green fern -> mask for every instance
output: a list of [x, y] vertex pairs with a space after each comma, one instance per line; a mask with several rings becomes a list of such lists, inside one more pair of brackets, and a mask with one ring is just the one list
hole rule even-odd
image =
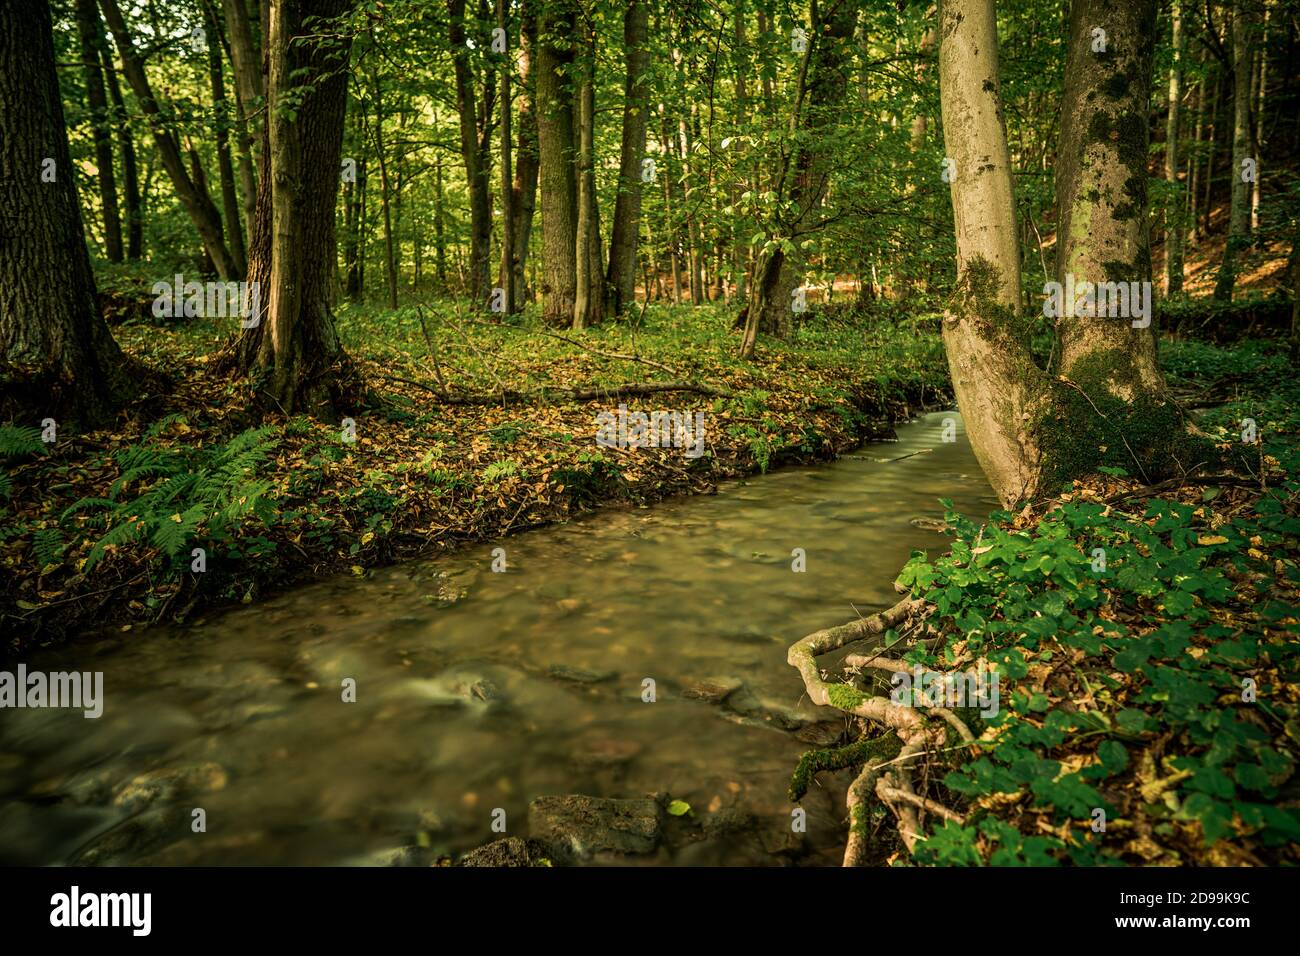
[[66, 547], [61, 533], [56, 528], [44, 528], [36, 531], [33, 537], [32, 549], [38, 563], [42, 568], [48, 565], [61, 563], [63, 554]]
[[[83, 498], [64, 511], [61, 521], [81, 513], [83, 524], [109, 528], [88, 554], [84, 569], [89, 572], [111, 547], [142, 540], [165, 556], [172, 567], [201, 529], [211, 536], [221, 536], [254, 513], [267, 525], [274, 521], [274, 504], [266, 499], [272, 483], [253, 479], [280, 438], [277, 430], [270, 426], [245, 431], [222, 445], [203, 449], [164, 447], [153, 442], [165, 429], [157, 425], [149, 431], [155, 437], [116, 452], [114, 457], [122, 473], [110, 488], [109, 498]], [[134, 499], [118, 500], [118, 495], [134, 484], [144, 488]]]
[[34, 427], [9, 425], [0, 425], [0, 458], [10, 460], [30, 456], [42, 451], [44, 447], [40, 430]]

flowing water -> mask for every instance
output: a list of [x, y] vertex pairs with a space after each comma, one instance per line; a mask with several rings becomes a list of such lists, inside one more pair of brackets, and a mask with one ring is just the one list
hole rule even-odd
[[[913, 549], [941, 549], [946, 539], [910, 519], [942, 517], [941, 496], [970, 514], [985, 514], [995, 502], [959, 427], [956, 442], [942, 442], [944, 412], [898, 428], [899, 442], [873, 444], [831, 465], [788, 469], [722, 487], [716, 496], [679, 499], [647, 509], [607, 512], [426, 561], [378, 570], [366, 578], [336, 577], [189, 626], [120, 632], [28, 658], [28, 670], [103, 671], [105, 704], [99, 720], [71, 710], [0, 710], [0, 861], [29, 863], [378, 864], [461, 852], [494, 839], [494, 818], [512, 834], [526, 834], [528, 802], [540, 795], [631, 797], [666, 793], [692, 805], [692, 819], [729, 816], [743, 823], [629, 862], [700, 864], [838, 863], [844, 840], [844, 774], [829, 775], [806, 796], [807, 833], [793, 834], [786, 788], [800, 753], [834, 739], [844, 721], [806, 702], [797, 673], [785, 663], [787, 646], [805, 633], [893, 603], [892, 580]], [[505, 572], [493, 573], [494, 548], [504, 548]], [[356, 702], [342, 700], [344, 679], [355, 680]], [[206, 816], [206, 832], [192, 833], [195, 807]], [[796, 547], [806, 553], [806, 571], [792, 571]]]

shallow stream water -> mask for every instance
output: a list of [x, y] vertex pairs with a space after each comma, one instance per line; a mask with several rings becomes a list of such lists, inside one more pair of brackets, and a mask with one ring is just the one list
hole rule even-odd
[[[804, 700], [798, 674], [784, 662], [788, 645], [810, 631], [880, 609], [896, 599], [890, 583], [913, 549], [942, 549], [945, 539], [911, 520], [942, 517], [941, 496], [974, 515], [995, 505], [959, 425], [956, 442], [942, 442], [944, 412], [898, 428], [898, 442], [872, 444], [828, 466], [787, 469], [721, 487], [718, 495], [674, 500], [651, 508], [607, 512], [433, 559], [313, 584], [250, 606], [207, 615], [202, 624], [114, 633], [25, 659], [28, 669], [104, 672], [104, 714], [96, 720], [68, 710], [0, 711], [0, 863], [381, 864], [462, 852], [495, 839], [494, 817], [512, 834], [526, 835], [528, 802], [541, 795], [631, 797], [664, 792], [690, 804], [695, 820], [724, 812], [753, 821], [628, 862], [691, 864], [835, 864], [843, 851], [845, 774], [829, 775], [806, 796], [807, 833], [792, 834], [786, 788], [800, 753], [834, 738], [844, 722]], [[504, 548], [505, 572], [493, 573], [493, 548]], [[355, 680], [356, 702], [341, 700], [345, 678]], [[205, 814], [206, 832], [193, 833], [193, 809]], [[806, 571], [792, 571], [796, 547], [806, 553]]]

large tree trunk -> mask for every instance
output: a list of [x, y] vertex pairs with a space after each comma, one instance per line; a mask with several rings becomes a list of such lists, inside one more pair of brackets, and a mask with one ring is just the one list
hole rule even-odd
[[627, 0], [624, 17], [624, 41], [627, 70], [624, 88], [624, 103], [618, 191], [611, 234], [607, 280], [607, 294], [611, 312], [618, 317], [634, 302], [642, 186], [642, 162], [645, 152], [649, 92], [647, 72], [649, 65], [648, 28], [648, 7], [645, 0]]
[[1166, 219], [1166, 289], [1170, 296], [1182, 291], [1184, 266], [1183, 241], [1185, 224], [1181, 191], [1178, 189], [1180, 164], [1179, 143], [1181, 120], [1183, 37], [1181, 1], [1175, 0], [1171, 7], [1173, 60], [1169, 73], [1165, 160], [1165, 177], [1172, 187], [1170, 204]]
[[271, 7], [267, 40], [269, 70], [267, 87], [268, 111], [262, 146], [268, 167], [259, 184], [257, 216], [252, 236], [249, 278], [258, 285], [264, 316], [233, 343], [239, 367], [261, 376], [261, 393], [269, 407], [289, 414], [302, 412], [333, 421], [355, 395], [355, 373], [337, 338], [329, 296], [335, 272], [335, 212], [340, 176], [350, 45], [317, 19], [337, 17], [349, 10], [350, 0], [279, 0]]
[[489, 151], [481, 147], [479, 136], [480, 127], [487, 122], [488, 117], [479, 113], [473, 76], [470, 69], [465, 24], [465, 0], [448, 0], [449, 32], [456, 90], [462, 156], [465, 164], [470, 200], [471, 228], [470, 273], [470, 296], [477, 309], [488, 309], [491, 288], [491, 235], [490, 170]]
[[153, 94], [142, 62], [134, 47], [130, 34], [116, 0], [100, 0], [100, 5], [120, 54], [124, 71], [149, 124], [163, 164], [180, 200], [199, 234], [205, 250], [223, 280], [241, 279], [243, 275], [226, 244], [220, 216], [207, 193], [187, 172], [178, 141], [169, 127]]
[[574, 159], [574, 114], [571, 82], [574, 57], [572, 42], [575, 25], [574, 11], [567, 2], [547, 5], [541, 18], [540, 31], [542, 38], [537, 47], [536, 91], [543, 237], [543, 320], [551, 326], [569, 326], [573, 320], [576, 296], [577, 192]]
[[995, 16], [992, 0], [943, 0], [940, 5], [939, 65], [945, 156], [953, 161], [955, 173], [950, 184], [954, 215], [959, 292], [943, 322], [943, 338], [955, 393], [974, 452], [1000, 501], [1009, 506], [1038, 492], [1041, 453], [1027, 425], [1040, 414], [1045, 378], [1032, 361], [1026, 327], [1018, 319], [1020, 304], [1020, 260], [1011, 172], [1002, 106]]
[[110, 262], [123, 262], [123, 240], [114, 169], [111, 129], [102, 68], [100, 64], [102, 49], [106, 46], [99, 15], [95, 0], [77, 0], [76, 15], [82, 60], [85, 73], [88, 103], [92, 113], [92, 132], [100, 198], [104, 224], [105, 253]]
[[[1151, 85], [1156, 0], [1135, 0], [1122, 6], [1106, 0], [1076, 0], [1072, 6], [1062, 114], [1073, 118], [1064, 126], [1058, 156], [1057, 189], [1058, 221], [1057, 302], [1066, 302], [1057, 319], [1059, 372], [1050, 377], [1033, 363], [1029, 339], [1035, 324], [1019, 312], [1019, 255], [1011, 179], [999, 90], [995, 21], [992, 0], [944, 0], [941, 12], [940, 82], [946, 153], [955, 163], [952, 184], [960, 292], [944, 322], [943, 336], [957, 397], [974, 450], [1001, 501], [1008, 507], [1103, 465], [1129, 467], [1148, 479], [1174, 471], [1187, 437], [1180, 413], [1168, 398], [1157, 366], [1150, 294], [1151, 265], [1147, 227], [1146, 158], [1150, 135], [1146, 111]], [[1139, 292], [1116, 316], [1073, 307], [1073, 291], [1086, 283], [1120, 283]], [[1096, 29], [1105, 31], [1105, 49], [1095, 46]]]
[[799, 242], [815, 228], [810, 219], [823, 198], [835, 157], [825, 135], [836, 125], [848, 83], [848, 71], [852, 58], [852, 41], [858, 14], [858, 0], [832, 0], [809, 43], [801, 70], [791, 131], [800, 126], [810, 145], [792, 151], [778, 179], [777, 192], [797, 204], [795, 216], [774, 223], [773, 237], [787, 245], [760, 257], [748, 303], [741, 357], [752, 356], [759, 332], [784, 338], [792, 328], [792, 295], [802, 280], [803, 263]]
[[0, 114], [5, 118], [0, 143], [0, 233], [6, 238], [0, 261], [0, 417], [18, 416], [38, 425], [43, 417], [71, 415], [87, 423], [103, 421], [127, 390], [121, 354], [99, 312], [95, 285], [85, 241], [56, 70], [50, 7], [45, 0], [8, 0], [0, 6]]
[[1246, 4], [1239, 0], [1233, 4], [1232, 40], [1233, 52], [1234, 120], [1230, 171], [1231, 181], [1229, 234], [1214, 291], [1215, 299], [1231, 300], [1235, 285], [1239, 258], [1250, 245], [1251, 203], [1251, 183], [1246, 177], [1247, 163], [1255, 166], [1255, 158], [1249, 156], [1251, 142], [1250, 119], [1253, 70], [1251, 23]]

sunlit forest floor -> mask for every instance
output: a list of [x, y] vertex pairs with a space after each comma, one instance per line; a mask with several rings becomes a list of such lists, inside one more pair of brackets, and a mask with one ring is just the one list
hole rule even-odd
[[[483, 540], [572, 516], [598, 505], [645, 503], [681, 493], [708, 491], [719, 481], [787, 463], [825, 460], [869, 438], [889, 435], [889, 424], [950, 400], [936, 318], [824, 314], [787, 344], [773, 344], [758, 363], [738, 362], [729, 317], [720, 310], [650, 307], [639, 325], [611, 324], [583, 333], [554, 333], [529, 314], [501, 324], [474, 317], [452, 302], [419, 309], [341, 308], [339, 329], [369, 388], [366, 404], [350, 415], [355, 430], [302, 417], [252, 422], [249, 383], [213, 377], [208, 362], [228, 333], [230, 321], [134, 319], [115, 328], [124, 349], [171, 376], [173, 385], [141, 399], [116, 429], [62, 436], [48, 448], [33, 431], [14, 452], [7, 523], [5, 602], [20, 624], [9, 633], [40, 644], [97, 624], [134, 625], [187, 618], [209, 604], [254, 600], [269, 590], [341, 570], [363, 575], [371, 567], [471, 540]], [[596, 441], [599, 412], [617, 413], [621, 402], [633, 410], [704, 413], [704, 435], [698, 456], [674, 447], [601, 447]], [[205, 545], [205, 571], [193, 574], [192, 544]], [[622, 396], [624, 385], [670, 390]]]

